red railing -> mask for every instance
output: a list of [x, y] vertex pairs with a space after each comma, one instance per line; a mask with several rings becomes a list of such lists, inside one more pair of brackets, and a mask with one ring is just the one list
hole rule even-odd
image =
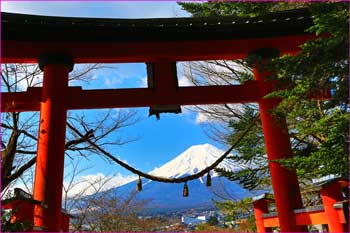
[[[296, 225], [301, 226], [323, 224], [327, 224], [330, 232], [349, 232], [346, 228], [347, 219], [346, 218], [346, 210], [349, 214], [348, 200], [343, 200], [342, 193], [342, 188], [349, 185], [348, 181], [340, 179], [334, 179], [320, 184], [321, 188], [320, 191], [323, 205], [314, 206], [301, 209], [292, 210]], [[280, 226], [277, 212], [269, 212], [268, 208], [270, 203], [275, 201], [265, 195], [261, 195], [253, 201], [257, 230], [257, 232], [271, 232], [272, 227], [278, 227]]]

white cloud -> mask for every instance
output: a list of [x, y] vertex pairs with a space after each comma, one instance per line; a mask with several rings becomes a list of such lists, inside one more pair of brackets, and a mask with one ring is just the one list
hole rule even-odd
[[[194, 107], [194, 111], [198, 114], [196, 114], [195, 123], [198, 124], [211, 123], [228, 122], [233, 119], [235, 119], [236, 116], [229, 111], [222, 105], [205, 105], [200, 107], [204, 110], [200, 111]], [[243, 114], [244, 110], [244, 104], [227, 104], [227, 105], [231, 110], [232, 111], [239, 115]], [[216, 114], [214, 115], [209, 114], [204, 111], [212, 112], [216, 112]], [[252, 108], [253, 107], [257, 107], [256, 104], [250, 104]]]
[[105, 77], [104, 79], [104, 83], [107, 87], [112, 88], [117, 88], [115, 87], [123, 82], [123, 80], [118, 77]]
[[[6, 69], [8, 70], [5, 75], [6, 76], [8, 80], [6, 80], [10, 83], [12, 91], [16, 91], [18, 92], [22, 91], [26, 91], [28, 87], [37, 87], [42, 86], [43, 74], [38, 67], [38, 66], [31, 64], [22, 65], [20, 64], [7, 64]], [[5, 92], [9, 91], [6, 89], [1, 90]], [[6, 67], [2, 64], [2, 68]]]
[[[239, 64], [233, 61], [225, 60], [227, 61], [216, 61], [224, 65], [225, 63], [231, 68], [232, 68], [237, 71], [244, 72], [248, 72], [248, 70]], [[209, 65], [208, 63], [208, 67], [210, 67], [210, 69], [214, 70], [218, 73], [226, 73], [231, 74], [232, 72], [232, 71], [224, 66], [210, 63]]]
[[201, 112], [199, 112], [196, 117], [195, 122], [195, 123], [199, 124], [206, 123], [214, 121], [211, 119], [205, 114]]
[[178, 80], [179, 87], [180, 86], [194, 86], [194, 84], [183, 75], [182, 74]]
[[[68, 197], [80, 196], [89, 195], [94, 193], [98, 190], [99, 191], [103, 191], [118, 187], [125, 184], [130, 182], [138, 178], [134, 175], [123, 176], [122, 174], [118, 173], [114, 175], [109, 175], [107, 176], [102, 173], [98, 173], [96, 174], [86, 175], [79, 178], [71, 187], [68, 192]], [[68, 182], [64, 182], [64, 186], [67, 188], [69, 186]]]
[[147, 88], [148, 86], [147, 76], [146, 76], [142, 78], [140, 82], [140, 86], [138, 87], [143, 88]]
[[[123, 175], [119, 173], [107, 175], [100, 173], [86, 175], [78, 177], [74, 180], [72, 184], [69, 184], [69, 180], [65, 180], [63, 184], [62, 194], [64, 199], [65, 193], [65, 189], [69, 190], [67, 196], [68, 198], [77, 197], [81, 197], [86, 195], [90, 195], [96, 192], [96, 190], [100, 191], [104, 191], [121, 186], [137, 179], [139, 177], [135, 175]], [[33, 195], [33, 183], [27, 181], [25, 185], [21, 179], [15, 181], [11, 187], [1, 194], [5, 197], [8, 193], [13, 196], [14, 188], [19, 188]]]
[[177, 62], [177, 69], [178, 85], [181, 86], [194, 86], [194, 84], [187, 78], [186, 77], [184, 74], [184, 62]]

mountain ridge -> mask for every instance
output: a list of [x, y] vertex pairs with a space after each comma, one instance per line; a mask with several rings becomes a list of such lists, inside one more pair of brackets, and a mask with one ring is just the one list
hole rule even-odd
[[[210, 144], [206, 143], [206, 144], [193, 145], [186, 150], [175, 158], [170, 161], [166, 163], [162, 166], [153, 170], [148, 173], [157, 176], [173, 178], [178, 178], [184, 175], [184, 174], [191, 175], [195, 174], [209, 166], [213, 164], [218, 158], [222, 156], [225, 152]], [[241, 169], [240, 165], [230, 160], [223, 160], [217, 167], [233, 170]], [[212, 172], [214, 177], [218, 175], [214, 172]]]
[[[182, 197], [183, 188], [183, 184], [162, 183], [142, 178], [143, 189], [135, 195], [138, 200], [150, 200], [146, 208], [151, 211], [172, 211], [180, 209], [199, 208], [215, 208], [213, 201], [225, 198], [233, 199], [231, 198], [239, 199], [252, 195], [249, 191], [244, 189], [234, 182], [230, 181], [223, 177], [219, 177], [214, 171], [211, 172], [212, 180], [212, 187], [207, 187], [205, 183], [206, 176], [187, 182], [189, 190], [189, 197]], [[216, 161], [225, 152], [210, 144], [193, 145], [176, 157], [162, 166], [148, 173], [157, 176], [171, 178], [177, 178], [195, 174], [204, 169]], [[115, 188], [111, 191], [121, 194], [134, 193], [137, 185], [137, 179]], [[233, 170], [241, 169], [240, 165], [230, 160], [223, 160], [218, 167]]]

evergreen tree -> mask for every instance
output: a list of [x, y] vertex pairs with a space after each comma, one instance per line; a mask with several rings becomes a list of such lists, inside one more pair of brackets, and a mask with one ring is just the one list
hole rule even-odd
[[[348, 178], [348, 132], [349, 122], [348, 117], [349, 113], [348, 96], [348, 68], [349, 64], [348, 55], [348, 3], [259, 3], [237, 2], [209, 2], [205, 3], [179, 3], [183, 9], [191, 13], [194, 17], [205, 16], [217, 16], [234, 15], [238, 17], [250, 17], [261, 16], [271, 12], [304, 7], [309, 8], [313, 18], [314, 25], [307, 31], [322, 36], [318, 39], [306, 42], [302, 47], [302, 51], [296, 56], [285, 56], [277, 58], [266, 64], [267, 68], [275, 70], [277, 77], [283, 85], [289, 84], [289, 89], [272, 93], [267, 97], [279, 97], [284, 99], [274, 111], [275, 117], [285, 117], [288, 122], [294, 156], [293, 158], [279, 161], [286, 167], [296, 169], [300, 181], [308, 183], [311, 179], [331, 174], [339, 175], [344, 178]], [[229, 158], [250, 165], [245, 169], [235, 172], [218, 169], [219, 173], [231, 180], [239, 181], [242, 186], [249, 189], [260, 189], [269, 185], [269, 179], [266, 155], [261, 124], [259, 120], [257, 107], [253, 105], [246, 105], [236, 118], [230, 121], [229, 126], [233, 132], [227, 139], [228, 144], [234, 141], [236, 137], [253, 122], [254, 126], [251, 130], [236, 147], [239, 156], [234, 156]], [[330, 100], [318, 100], [311, 98], [312, 94], [325, 89], [331, 89], [333, 96]], [[241, 76], [242, 82], [253, 77], [249, 72]], [[249, 64], [249, 58], [240, 64]]]
[[207, 222], [210, 226], [214, 226], [218, 225], [219, 221], [218, 221], [217, 217], [213, 216], [210, 216]]

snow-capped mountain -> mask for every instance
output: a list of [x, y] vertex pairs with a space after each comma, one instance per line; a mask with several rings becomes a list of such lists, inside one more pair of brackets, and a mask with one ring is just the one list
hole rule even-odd
[[[221, 150], [210, 144], [193, 145], [174, 159], [165, 164], [159, 168], [157, 168], [150, 172], [150, 174], [158, 176], [167, 177], [177, 178], [186, 175], [191, 175], [199, 172], [212, 164], [220, 157], [226, 152]], [[218, 167], [227, 169], [228, 170], [239, 170], [242, 166], [236, 163], [231, 160], [225, 160], [220, 163]], [[212, 172], [212, 177], [216, 176], [216, 172]]]
[[[175, 184], [163, 183], [142, 179], [143, 187], [142, 191], [137, 193], [137, 198], [141, 200], [149, 200], [148, 209], [151, 211], [173, 211], [179, 209], [195, 208], [199, 207], [206, 208], [213, 208], [213, 199], [228, 198], [241, 198], [252, 195], [249, 191], [244, 189], [234, 182], [229, 181], [225, 178], [219, 177], [212, 170], [212, 187], [207, 187], [205, 183], [206, 176], [196, 180], [188, 181], [189, 193], [189, 197], [182, 197], [183, 188], [183, 184]], [[225, 152], [209, 144], [197, 145], [191, 147], [175, 158], [162, 166], [151, 171], [150, 174], [165, 177], [181, 177], [197, 173], [215, 162]], [[131, 182], [110, 190], [115, 192], [119, 195], [127, 194], [134, 191], [136, 187], [137, 181], [135, 180]], [[230, 160], [225, 160], [218, 166], [230, 170], [235, 170], [240, 169], [240, 165], [235, 163]]]

